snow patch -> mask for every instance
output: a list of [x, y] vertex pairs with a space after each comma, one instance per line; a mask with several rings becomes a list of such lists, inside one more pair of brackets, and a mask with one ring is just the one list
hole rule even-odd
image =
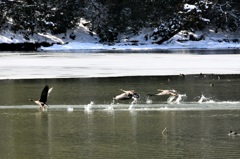
[[[78, 25], [78, 27], [73, 30], [68, 30], [66, 33], [54, 35], [49, 32], [43, 33], [37, 33], [31, 36], [30, 34], [27, 40], [24, 36], [24, 35], [19, 32], [15, 33], [12, 31], [11, 31], [8, 29], [5, 30], [0, 32], [0, 43], [13, 43], [36, 42], [45, 42], [54, 43], [65, 44], [73, 41], [84, 42], [89, 42], [94, 43], [99, 41], [99, 39], [95, 33], [91, 32], [92, 35], [90, 35], [90, 33], [89, 29], [85, 26], [83, 24], [87, 23], [87, 21], [83, 19], [81, 19]], [[75, 36], [74, 40], [71, 36], [71, 35]]]
[[195, 5], [185, 4], [184, 5], [184, 10], [187, 10], [189, 12], [197, 8]]
[[66, 43], [63, 41], [63, 40], [58, 37], [51, 35], [53, 34], [45, 33], [47, 34], [41, 33], [39, 33], [37, 34], [45, 38], [46, 39], [51, 39], [49, 40], [62, 44]]

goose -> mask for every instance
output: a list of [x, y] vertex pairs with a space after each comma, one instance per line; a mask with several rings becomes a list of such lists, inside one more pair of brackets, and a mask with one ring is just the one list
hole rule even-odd
[[165, 90], [159, 89], [157, 90], [161, 92], [160, 93], [154, 94], [147, 94], [150, 96], [157, 96], [168, 95], [175, 96], [175, 97], [179, 95], [176, 90], [172, 89], [173, 90]]
[[238, 135], [238, 133], [231, 130], [230, 130], [228, 134], [230, 136], [234, 136]]
[[113, 99], [116, 100], [123, 100], [134, 99], [134, 101], [135, 101], [140, 98], [140, 95], [136, 92], [133, 90], [126, 90], [120, 89], [123, 93], [114, 97]]
[[178, 96], [178, 92], [177, 94], [176, 90], [163, 90], [159, 89], [157, 90], [161, 92], [155, 95], [157, 95], [162, 96], [160, 95], [165, 95]]
[[47, 99], [49, 95], [53, 89], [53, 87], [49, 88], [49, 87], [47, 84], [43, 89], [41, 93], [40, 99], [38, 100], [29, 99], [29, 101], [32, 101], [38, 105], [39, 105], [40, 110], [41, 109], [45, 109], [46, 106], [48, 106], [46, 102], [47, 102]]

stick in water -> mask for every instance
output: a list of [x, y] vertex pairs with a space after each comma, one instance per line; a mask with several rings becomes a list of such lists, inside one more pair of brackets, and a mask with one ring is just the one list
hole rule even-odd
[[167, 128], [166, 126], [162, 132], [162, 135], [166, 135], [167, 133]]

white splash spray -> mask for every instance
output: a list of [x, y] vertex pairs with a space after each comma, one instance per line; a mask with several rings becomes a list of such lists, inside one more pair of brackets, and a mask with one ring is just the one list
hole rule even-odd
[[210, 99], [210, 98], [205, 97], [202, 93], [200, 100], [199, 98], [198, 103], [208, 102], [209, 104], [209, 102], [213, 103], [215, 101], [211, 100]]
[[167, 103], [175, 103], [180, 104], [181, 101], [187, 97], [186, 94], [179, 94], [176, 96], [171, 96], [167, 99]]
[[84, 110], [87, 112], [91, 112], [92, 111], [92, 107], [94, 104], [94, 102], [92, 100], [90, 103], [84, 106]]
[[73, 112], [74, 108], [69, 106], [68, 105], [67, 111], [69, 112]]
[[187, 97], [186, 94], [178, 94], [178, 96], [175, 102], [175, 103], [179, 104], [181, 101]]
[[109, 104], [111, 105], [107, 105], [105, 110], [109, 111], [113, 111], [114, 109], [114, 103]]
[[146, 104], [152, 104], [153, 102], [151, 98], [150, 100], [149, 96], [146, 100]]
[[138, 100], [138, 98], [136, 98], [132, 97], [133, 101], [131, 103], [129, 107], [129, 110], [132, 110], [134, 105], [137, 104]]

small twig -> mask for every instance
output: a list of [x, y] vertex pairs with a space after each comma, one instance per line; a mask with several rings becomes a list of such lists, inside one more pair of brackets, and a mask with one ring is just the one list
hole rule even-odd
[[162, 132], [162, 135], [166, 135], [167, 133], [167, 128], [166, 126]]

